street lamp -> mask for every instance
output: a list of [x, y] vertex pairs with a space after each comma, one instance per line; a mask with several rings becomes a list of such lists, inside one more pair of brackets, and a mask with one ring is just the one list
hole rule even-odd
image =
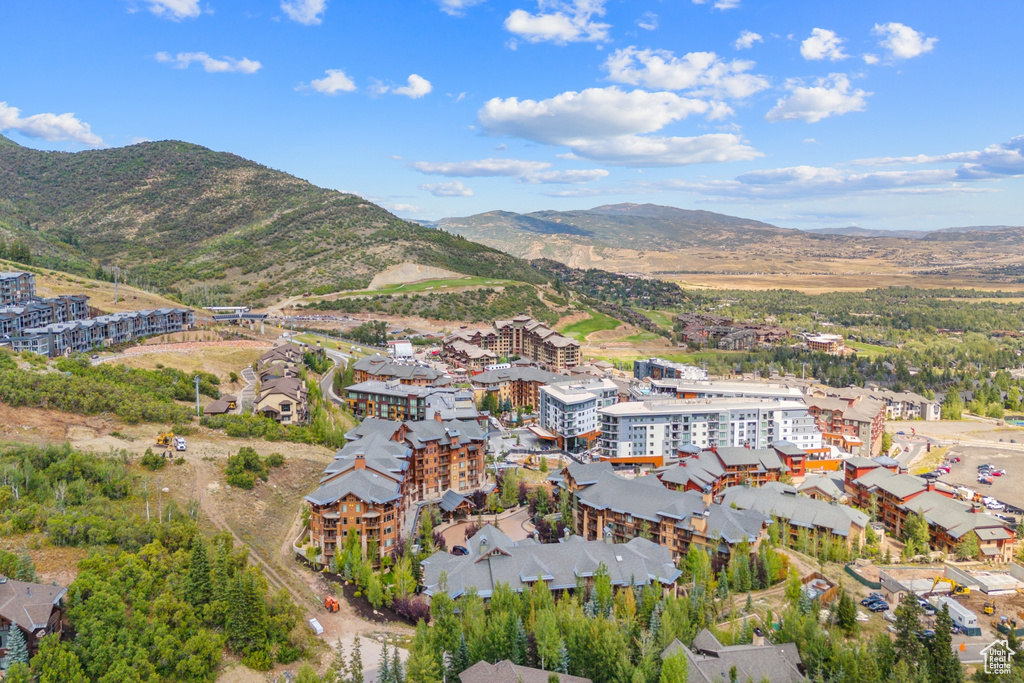
[[196, 395], [196, 413], [197, 417], [200, 417], [199, 392], [200, 378], [197, 374], [193, 379], [195, 385]]

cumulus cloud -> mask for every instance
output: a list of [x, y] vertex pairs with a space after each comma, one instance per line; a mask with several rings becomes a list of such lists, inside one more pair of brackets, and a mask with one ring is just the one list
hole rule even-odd
[[681, 91], [692, 91], [693, 95], [717, 98], [742, 99], [769, 87], [768, 79], [748, 72], [754, 67], [754, 62], [746, 60], [723, 60], [713, 52], [692, 52], [677, 58], [671, 51], [642, 49], [631, 46], [616, 51], [607, 58], [602, 67], [609, 72], [609, 80], [620, 83]]
[[[714, 8], [721, 10], [734, 9], [740, 5], [740, 0], [714, 0], [713, 4]], [[702, 5], [707, 4], [710, 0], [693, 0], [694, 4]]]
[[734, 49], [750, 49], [754, 44], [763, 42], [763, 37], [758, 33], [747, 30], [743, 30], [738, 38], [734, 43]]
[[237, 59], [225, 56], [220, 59], [213, 58], [204, 52], [178, 53], [174, 56], [166, 52], [159, 52], [154, 56], [158, 62], [171, 64], [177, 68], [186, 69], [193, 62], [199, 63], [206, 72], [213, 73], [235, 72], [246, 74], [255, 74], [262, 66], [260, 62], [246, 58]]
[[103, 145], [103, 140], [92, 132], [89, 124], [81, 121], [72, 113], [55, 114], [45, 113], [22, 117], [20, 109], [10, 106], [5, 102], [0, 102], [0, 131], [15, 131], [25, 136], [50, 141], [72, 141], [95, 147]]
[[863, 110], [866, 106], [866, 98], [872, 94], [859, 89], [851, 89], [849, 78], [844, 74], [833, 73], [824, 78], [818, 79], [813, 86], [806, 86], [798, 79], [791, 79], [786, 86], [790, 93], [788, 97], [780, 98], [773, 109], [766, 114], [765, 119], [770, 122], [776, 122], [790, 120], [800, 120], [810, 123], [814, 123], [830, 116]]
[[572, 42], [598, 42], [607, 40], [609, 25], [594, 21], [594, 17], [604, 16], [604, 0], [538, 0], [538, 13], [534, 14], [522, 9], [513, 10], [504, 22], [505, 29], [516, 36], [531, 42], [551, 42], [562, 45]]
[[292, 21], [305, 25], [318, 25], [322, 23], [324, 10], [326, 10], [327, 0], [282, 0], [280, 6], [282, 10]]
[[517, 177], [551, 168], [551, 164], [547, 162], [507, 159], [488, 158], [488, 159], [457, 162], [414, 162], [409, 165], [416, 170], [426, 174], [439, 175], [450, 177], [496, 177], [500, 176]]
[[810, 36], [801, 43], [800, 53], [805, 59], [811, 61], [827, 59], [833, 61], [845, 59], [849, 56], [843, 52], [842, 47], [843, 39], [838, 37], [834, 31], [814, 27]]
[[438, 0], [438, 4], [442, 12], [454, 16], [464, 16], [466, 9], [473, 6], [480, 4], [487, 0]]
[[876, 64], [880, 61], [879, 57], [875, 54], [867, 53], [862, 56], [863, 61], [868, 65], [872, 65]]
[[312, 89], [322, 93], [332, 95], [342, 92], [351, 92], [357, 89], [353, 80], [340, 69], [327, 69], [323, 78], [312, 80], [309, 85]]
[[411, 74], [407, 79], [407, 85], [405, 86], [392, 88], [391, 92], [395, 94], [409, 97], [413, 99], [417, 99], [429, 94], [432, 90], [432, 84], [426, 79], [416, 74]]
[[651, 11], [645, 11], [643, 15], [638, 19], [636, 21], [637, 26], [645, 30], [652, 31], [657, 29], [659, 25], [658, 15]]
[[755, 199], [779, 199], [864, 194], [924, 194], [958, 192], [987, 192], [993, 189], [982, 184], [1012, 177], [1024, 177], [1024, 136], [1018, 136], [1006, 142], [993, 145], [981, 150], [935, 155], [923, 155], [864, 159], [851, 162], [852, 166], [907, 166], [930, 165], [938, 168], [889, 170], [876, 168], [868, 170], [831, 167], [800, 166], [760, 170], [742, 174], [731, 180], [705, 181], [670, 180], [650, 185], [650, 189], [687, 191], [710, 196]]
[[930, 51], [934, 48], [937, 38], [931, 37], [926, 38], [923, 33], [917, 31], [899, 22], [890, 22], [885, 24], [876, 24], [872, 32], [881, 38], [879, 45], [888, 51], [891, 58], [896, 59], [910, 59]]
[[430, 193], [435, 196], [440, 197], [470, 197], [474, 195], [472, 189], [468, 188], [460, 181], [452, 181], [452, 182], [420, 184], [419, 188]]
[[576, 170], [554, 171], [531, 173], [520, 178], [522, 182], [533, 184], [578, 184], [596, 181], [608, 176], [610, 171], [602, 169], [580, 169]]
[[146, 0], [150, 11], [156, 16], [177, 21], [187, 18], [193, 18], [197, 17], [202, 13], [199, 4], [199, 0]]
[[613, 86], [606, 88], [593, 88], [578, 92], [566, 92], [544, 101], [492, 98], [478, 111], [478, 120], [485, 133], [522, 138], [544, 144], [566, 146], [576, 156], [619, 165], [666, 166], [754, 158], [760, 155], [737, 135], [721, 134], [692, 137], [669, 137], [648, 135], [693, 114], [718, 115], [718, 108], [703, 100], [683, 97], [671, 92], [625, 91]]

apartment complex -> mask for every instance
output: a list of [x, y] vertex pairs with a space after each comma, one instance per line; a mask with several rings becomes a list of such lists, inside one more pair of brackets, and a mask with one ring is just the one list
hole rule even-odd
[[567, 376], [528, 366], [523, 367], [513, 366], [512, 367], [489, 370], [479, 373], [471, 378], [474, 394], [481, 398], [486, 393], [496, 394], [499, 404], [508, 401], [513, 410], [530, 408], [537, 409], [540, 405], [540, 387], [565, 378]]
[[859, 457], [846, 462], [846, 489], [851, 493], [854, 504], [864, 510], [873, 509], [890, 534], [902, 537], [905, 522], [910, 513], [920, 514], [928, 522], [929, 544], [932, 549], [952, 554], [967, 534], [973, 533], [978, 539], [979, 549], [977, 559], [1002, 563], [1012, 562], [1016, 544], [1015, 530], [1001, 520], [986, 513], [980, 505], [971, 505], [952, 498], [951, 494], [938, 490], [933, 482], [907, 474], [898, 474], [890, 464], [891, 459], [881, 457], [875, 461]]
[[448, 490], [465, 493], [479, 488], [486, 482], [485, 465], [486, 434], [474, 421], [444, 420], [437, 418], [421, 422], [383, 420], [370, 417], [345, 436], [350, 442], [339, 450], [321, 478], [319, 489], [305, 498], [310, 505], [310, 539], [320, 552], [321, 562], [327, 564], [347, 534], [358, 533], [364, 548], [373, 542], [381, 555], [390, 554], [406, 531], [403, 527], [412, 504], [420, 501], [438, 499]]
[[806, 336], [806, 342], [810, 351], [825, 353], [829, 355], [841, 355], [845, 350], [845, 341], [843, 335], [822, 333], [820, 334], [811, 334]]
[[353, 378], [356, 383], [376, 380], [381, 381], [399, 380], [402, 384], [416, 386], [445, 386], [451, 383], [451, 379], [443, 374], [431, 368], [413, 363], [405, 362], [397, 362], [385, 356], [379, 354], [375, 354], [355, 361], [353, 365]]
[[598, 410], [618, 403], [618, 386], [608, 378], [580, 377], [573, 379], [565, 379], [539, 388], [540, 402], [539, 406], [540, 426], [555, 436], [559, 447], [572, 453], [589, 450], [599, 435]]
[[682, 447], [689, 444], [700, 448], [747, 447], [765, 449], [776, 441], [787, 441], [806, 451], [821, 449], [821, 435], [803, 401], [789, 400], [715, 399], [709, 400], [651, 399], [618, 404], [599, 409], [600, 433], [599, 442], [601, 457], [608, 459], [673, 455]]
[[527, 358], [552, 371], [558, 371], [579, 365], [582, 361], [581, 347], [578, 341], [559, 334], [544, 324], [524, 314], [509, 320], [495, 321], [491, 329], [456, 331], [443, 340], [443, 351], [445, 358], [452, 362], [474, 370], [479, 370], [501, 357], [516, 356]]
[[385, 381], [369, 381], [351, 385], [344, 390], [344, 400], [353, 414], [360, 418], [373, 417], [390, 420], [407, 420], [416, 421], [432, 419], [435, 413], [440, 413], [443, 419], [465, 419], [477, 421], [481, 418], [473, 399], [473, 394], [468, 390], [459, 390], [449, 387], [428, 387], [404, 384], [396, 379]]
[[835, 445], [845, 451], [867, 457], [881, 454], [881, 442], [884, 431], [886, 409], [885, 404], [875, 398], [836, 398], [811, 396], [806, 399], [811, 414], [815, 419], [826, 443]]
[[24, 272], [0, 272], [0, 306], [8, 306], [34, 299], [36, 295], [34, 275]]
[[864, 541], [866, 528], [870, 520], [867, 514], [846, 505], [836, 504], [802, 495], [792, 486], [777, 482], [769, 482], [758, 488], [743, 486], [733, 486], [724, 490], [720, 499], [722, 505], [747, 510], [754, 510], [774, 519], [784, 521], [788, 524], [790, 536], [788, 542], [795, 548], [801, 528], [816, 535], [819, 539], [828, 536], [840, 539], [850, 548], [855, 549]]
[[641, 382], [634, 383], [630, 390], [632, 400], [644, 400], [651, 397], [664, 397], [686, 399], [740, 398], [774, 400], [779, 399], [803, 400], [804, 395], [798, 388], [775, 384], [735, 381], [695, 381], [691, 380], [647, 378]]
[[190, 330], [195, 322], [194, 312], [189, 309], [167, 308], [133, 311], [90, 317], [88, 297], [83, 295], [63, 295], [51, 298], [36, 298], [34, 275], [27, 273], [0, 273], [0, 346], [8, 346], [17, 351], [27, 351], [53, 357], [78, 353], [85, 353], [108, 346], [126, 343], [148, 336]]
[[886, 389], [865, 389], [857, 387], [837, 388], [818, 386], [810, 389], [808, 393], [813, 396], [832, 397], [855, 401], [866, 398], [874, 399], [883, 403], [885, 407], [885, 418], [889, 420], [916, 420], [935, 421], [941, 419], [941, 406], [939, 402], [927, 398], [913, 392], [897, 392]]
[[704, 313], [687, 313], [676, 316], [676, 322], [680, 325], [680, 340], [696, 346], [704, 346], [708, 345], [727, 350], [748, 350], [770, 346], [790, 338], [790, 330], [773, 324], [747, 323], [738, 323], [728, 317]]
[[634, 377], [641, 380], [648, 378], [656, 380], [663, 379], [673, 379], [691, 381], [707, 380], [707, 372], [702, 368], [695, 366], [675, 362], [655, 357], [647, 359], [634, 361], [633, 366]]
[[781, 454], [776, 448], [756, 448], [714, 447], [704, 450], [691, 446], [682, 448], [677, 462], [658, 471], [656, 476], [670, 489], [684, 491], [709, 492], [716, 496], [728, 487], [742, 485], [759, 486], [779, 480], [783, 475], [793, 473]]
[[675, 560], [686, 554], [692, 544], [696, 544], [719, 561], [727, 562], [736, 545], [746, 541], [754, 552], [764, 538], [770, 519], [756, 511], [735, 509], [712, 502], [711, 494], [669, 489], [653, 475], [628, 480], [612, 473], [603, 473], [597, 482], [578, 490], [575, 495], [575, 521], [576, 533], [588, 540], [603, 540], [609, 537], [616, 542], [624, 542], [637, 537], [648, 537], [655, 543], [669, 550]]

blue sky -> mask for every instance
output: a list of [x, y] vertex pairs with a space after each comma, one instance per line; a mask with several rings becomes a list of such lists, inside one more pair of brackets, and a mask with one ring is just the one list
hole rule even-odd
[[5, 0], [0, 7], [5, 44], [0, 56], [0, 131], [23, 144], [42, 149], [70, 150], [125, 145], [144, 140], [180, 139], [243, 156], [325, 186], [360, 194], [407, 218], [437, 218], [495, 210], [577, 209], [618, 202], [647, 202], [735, 214], [790, 227], [938, 228], [961, 225], [1020, 224], [1024, 183], [1024, 61], [1018, 47], [1024, 4], [1018, 1], [823, 2], [819, 0], [264, 0]]

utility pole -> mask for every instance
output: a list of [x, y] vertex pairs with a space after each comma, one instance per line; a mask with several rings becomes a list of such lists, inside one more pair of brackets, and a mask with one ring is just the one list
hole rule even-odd
[[120, 267], [115, 265], [113, 269], [114, 273], [115, 295], [115, 305], [117, 304], [118, 298], [118, 284], [120, 273]]
[[196, 395], [196, 413], [197, 417], [200, 417], [199, 392], [200, 378], [197, 374], [193, 380], [195, 385]]

